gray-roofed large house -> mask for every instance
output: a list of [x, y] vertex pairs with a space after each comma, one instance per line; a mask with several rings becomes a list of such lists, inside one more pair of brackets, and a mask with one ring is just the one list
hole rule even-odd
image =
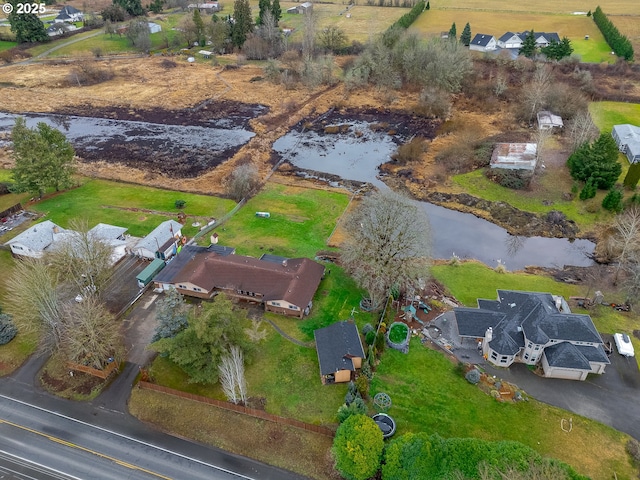
[[[555, 32], [534, 32], [536, 47], [544, 47], [548, 46], [552, 42], [560, 43], [560, 39], [559, 35]], [[518, 34], [523, 40], [529, 35], [529, 31], [525, 31], [520, 34]]]
[[626, 155], [630, 163], [636, 163], [640, 162], [640, 127], [628, 124], [623, 124], [619, 125], [615, 125], [612, 130], [612, 135], [618, 147], [618, 149]]
[[348, 382], [354, 378], [356, 369], [361, 368], [362, 362], [365, 355], [359, 333], [354, 323], [346, 321], [342, 321], [314, 331], [314, 335], [320, 368], [321, 379], [323, 384], [328, 384]]
[[42, 257], [45, 251], [49, 248], [57, 241], [64, 237], [67, 231], [49, 220], [34, 225], [29, 228], [6, 243], [10, 248], [13, 254], [21, 256], [36, 258]]
[[546, 293], [498, 290], [498, 300], [478, 299], [478, 308], [457, 307], [454, 309], [458, 333], [461, 337], [477, 339], [482, 342], [483, 354], [488, 361], [496, 366], [507, 367], [516, 362], [532, 365], [540, 365], [545, 377], [578, 380], [585, 380], [589, 373], [603, 374], [606, 366], [610, 363], [603, 347], [603, 342], [590, 317], [586, 315], [572, 313], [563, 298]]
[[500, 48], [513, 49], [517, 48], [518, 49], [522, 47], [523, 37], [521, 37], [521, 34], [511, 32], [507, 32], [501, 36], [497, 41], [497, 43]]
[[64, 6], [60, 11], [58, 15], [54, 20], [55, 23], [69, 22], [70, 23], [76, 22], [83, 21], [83, 13], [79, 10], [74, 7], [70, 6]]
[[487, 51], [494, 51], [497, 47], [497, 42], [494, 36], [486, 34], [477, 33], [471, 41], [469, 45], [470, 50], [486, 52]]
[[152, 260], [155, 258], [169, 259], [177, 247], [176, 242], [182, 236], [181, 231], [182, 225], [174, 220], [168, 220], [163, 222], [137, 244], [134, 248], [134, 253], [139, 256]]

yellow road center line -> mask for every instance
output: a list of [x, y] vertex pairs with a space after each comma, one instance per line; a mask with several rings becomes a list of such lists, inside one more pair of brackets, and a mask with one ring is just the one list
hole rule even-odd
[[165, 480], [173, 480], [173, 479], [141, 467], [129, 463], [87, 448], [75, 444], [59, 438], [28, 427], [0, 419], [0, 424], [4, 423], [10, 426], [38, 435], [56, 443], [72, 448], [89, 453], [104, 459], [109, 460], [117, 464], [130, 469], [140, 471]]

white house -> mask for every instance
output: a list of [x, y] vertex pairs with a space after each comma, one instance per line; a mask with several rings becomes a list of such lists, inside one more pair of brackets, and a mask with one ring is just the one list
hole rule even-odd
[[45, 221], [32, 226], [6, 243], [10, 248], [14, 255], [36, 258], [41, 258], [46, 250], [50, 248], [57, 241], [64, 237], [67, 231], [49, 220]]
[[612, 135], [618, 147], [619, 151], [623, 152], [627, 157], [630, 163], [636, 163], [640, 162], [640, 127], [628, 124], [622, 124], [620, 125], [615, 125], [612, 130]]
[[[554, 41], [557, 43], [560, 43], [560, 38], [558, 34], [554, 32], [544, 33], [546, 32], [535, 32], [534, 30], [534, 35], [536, 47], [545, 47]], [[529, 31], [525, 31], [520, 34], [519, 35], [523, 41], [529, 34]]]
[[482, 34], [476, 34], [469, 44], [469, 49], [471, 50], [484, 52], [489, 51], [494, 51], [497, 47], [497, 42], [494, 36], [490, 35]]
[[133, 253], [144, 258], [152, 260], [156, 258], [161, 258], [165, 260], [171, 257], [177, 249], [177, 242], [182, 236], [181, 231], [182, 225], [174, 220], [168, 220], [163, 222], [137, 244], [134, 248]]
[[199, 10], [201, 14], [206, 14], [210, 15], [221, 10], [222, 8], [219, 2], [204, 2], [206, 3], [189, 4], [187, 7], [190, 12], [194, 11], [195, 9]]
[[115, 226], [103, 223], [99, 223], [88, 231], [90, 238], [95, 238], [112, 247], [113, 251], [112, 256], [112, 263], [115, 264], [126, 255], [126, 241], [125, 234], [128, 229], [124, 227]]
[[521, 34], [511, 32], [507, 32], [497, 40], [497, 45], [501, 48], [514, 49], [518, 49], [522, 47], [523, 37], [521, 37]]
[[603, 342], [589, 315], [573, 314], [562, 297], [546, 293], [498, 290], [497, 300], [477, 299], [478, 308], [454, 307], [457, 329], [460, 337], [480, 340], [483, 354], [488, 362], [501, 367], [507, 367], [515, 362], [540, 366], [545, 377], [578, 380], [585, 380], [589, 373], [602, 374], [610, 362], [604, 350]]
[[83, 21], [83, 13], [79, 10], [71, 6], [64, 6], [60, 11], [58, 15], [54, 20], [55, 23], [62, 23], [66, 22], [71, 23]]

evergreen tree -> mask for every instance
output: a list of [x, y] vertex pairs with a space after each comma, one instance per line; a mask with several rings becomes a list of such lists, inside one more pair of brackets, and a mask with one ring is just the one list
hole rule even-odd
[[623, 193], [618, 189], [614, 189], [616, 188], [610, 190], [604, 198], [602, 203], [602, 207], [610, 211], [617, 212], [615, 213], [621, 212], [623, 207], [622, 203]]
[[248, 0], [235, 0], [234, 5], [233, 21], [231, 31], [231, 37], [233, 45], [238, 48], [241, 48], [245, 42], [248, 34], [253, 30], [253, 23], [251, 15], [251, 8]]
[[282, 16], [282, 11], [279, 0], [273, 0], [273, 2], [271, 6], [271, 13], [277, 25]]
[[263, 24], [266, 12], [270, 12], [271, 10], [271, 4], [270, 0], [259, 0], [258, 6], [259, 8], [259, 12], [258, 17], [256, 23], [258, 26]]
[[24, 14], [26, 13], [16, 14], [16, 2], [12, 1], [14, 8], [12, 12], [8, 17], [11, 31], [15, 33], [16, 41], [19, 43], [45, 42], [50, 40], [43, 23], [40, 19], [37, 14], [33, 13]]
[[467, 22], [460, 37], [460, 43], [465, 46], [469, 46], [469, 45], [471, 41], [471, 31], [470, 24]]
[[127, 13], [132, 17], [141, 16], [145, 13], [143, 6], [142, 8], [141, 0], [112, 0], [114, 5], [118, 5]]
[[597, 192], [597, 188], [593, 179], [594, 178], [589, 178], [585, 184], [585, 185], [581, 191], [579, 197], [582, 200], [586, 200], [595, 197]]
[[591, 11], [590, 9], [587, 13], [587, 17], [591, 17], [592, 15]]
[[519, 55], [523, 55], [531, 59], [536, 53], [536, 48], [535, 35], [532, 29], [527, 35], [523, 41], [521, 48], [519, 50]]
[[74, 149], [61, 132], [42, 122], [38, 123], [36, 129], [29, 129], [26, 125], [24, 118], [17, 118], [12, 133], [12, 138], [14, 150], [15, 165], [12, 171], [15, 190], [19, 192], [25, 191], [42, 197], [46, 188], [53, 188], [57, 191], [71, 186], [74, 169]]
[[154, 0], [149, 4], [148, 8], [150, 11], [157, 14], [162, 12], [164, 4], [164, 0]]
[[170, 338], [174, 337], [188, 325], [188, 309], [183, 297], [175, 288], [171, 288], [157, 304], [156, 317], [158, 323], [152, 339], [152, 343], [164, 338]]
[[448, 38], [451, 40], [456, 40], [457, 36], [456, 25], [454, 21], [448, 33]]
[[428, 0], [425, 8], [425, 10], [430, 10], [430, 4]]
[[635, 189], [640, 179], [640, 162], [631, 164], [627, 173], [624, 179], [624, 186], [628, 189], [632, 190]]
[[204, 22], [201, 16], [199, 9], [195, 8], [193, 12], [193, 17], [192, 17], [195, 28], [196, 34], [197, 39], [196, 40], [200, 46], [204, 46], [206, 44], [206, 40], [204, 32]]
[[563, 37], [562, 41], [558, 42], [554, 40], [551, 41], [549, 45], [541, 48], [541, 52], [548, 58], [554, 60], [559, 60], [566, 57], [570, 56], [573, 51], [570, 41], [567, 37]]
[[618, 151], [617, 146], [610, 134], [602, 134], [591, 145], [586, 143], [579, 147], [568, 159], [567, 164], [571, 175], [574, 180], [582, 181], [586, 182], [591, 181], [596, 189], [603, 189], [607, 190], [613, 187], [621, 173], [622, 167], [617, 161], [618, 155]]

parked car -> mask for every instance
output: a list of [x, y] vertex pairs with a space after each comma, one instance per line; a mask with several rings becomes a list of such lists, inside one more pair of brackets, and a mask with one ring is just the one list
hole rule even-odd
[[634, 357], [634, 348], [630, 338], [627, 334], [619, 333], [614, 333], [614, 340], [618, 351], [621, 355], [629, 357]]

